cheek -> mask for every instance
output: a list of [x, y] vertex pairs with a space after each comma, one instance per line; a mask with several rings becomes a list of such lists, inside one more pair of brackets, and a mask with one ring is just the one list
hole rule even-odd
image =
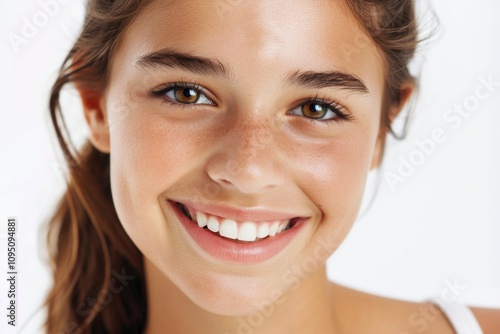
[[126, 110], [128, 116], [121, 119], [115, 119], [114, 126], [110, 129], [111, 151], [111, 185], [114, 204], [118, 215], [122, 224], [129, 235], [139, 248], [145, 253], [168, 240], [171, 234], [160, 206], [161, 195], [189, 172], [196, 160], [198, 149], [203, 149], [198, 143], [196, 136], [189, 136], [176, 125], [168, 124], [157, 116], [137, 117], [146, 114], [142, 109]]
[[363, 131], [350, 135], [348, 140], [338, 140], [311, 148], [302, 152], [309, 152], [307, 156], [302, 158], [302, 175], [307, 175], [302, 180], [302, 189], [307, 189], [307, 194], [322, 213], [322, 217], [316, 232], [318, 237], [328, 238], [328, 244], [339, 245], [345, 237], [354, 223], [360, 207], [374, 149], [377, 131], [375, 126], [370, 126]]

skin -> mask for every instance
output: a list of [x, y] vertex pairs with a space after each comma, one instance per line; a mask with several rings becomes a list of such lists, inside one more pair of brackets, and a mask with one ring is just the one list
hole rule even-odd
[[[111, 184], [115, 207], [124, 228], [144, 255], [148, 294], [148, 317], [146, 333], [242, 333], [241, 322], [259, 314], [259, 305], [268, 305], [263, 320], [251, 328], [253, 333], [416, 333], [420, 327], [411, 326], [407, 318], [425, 304], [405, 302], [371, 295], [328, 282], [324, 263], [345, 238], [356, 218], [369, 170], [376, 166], [380, 152], [380, 123], [384, 78], [383, 58], [374, 44], [370, 42], [350, 12], [338, 2], [322, 1], [312, 6], [304, 0], [255, 0], [221, 7], [219, 2], [192, 0], [167, 3], [157, 1], [142, 12], [122, 34], [113, 55], [107, 87], [99, 97], [87, 96], [84, 89], [80, 89], [93, 145], [111, 156]], [[310, 217], [301, 234], [282, 252], [268, 261], [252, 265], [236, 265], [204, 256], [188, 241], [173, 213], [165, 204], [166, 198], [232, 205], [240, 207], [263, 207]], [[141, 66], [137, 62], [145, 55], [165, 48], [218, 61], [227, 69], [227, 76], [195, 73], [179, 67]], [[367, 93], [332, 87], [313, 88], [285, 83], [287, 77], [296, 70], [327, 72], [338, 71], [358, 77], [367, 88]], [[167, 97], [150, 94], [166, 84], [180, 81], [200, 84], [211, 104], [186, 105], [166, 103]], [[334, 119], [327, 124], [301, 115], [300, 101], [315, 96], [335, 100], [349, 116], [350, 120]], [[441, 314], [435, 313], [423, 333], [454, 333]], [[411, 90], [406, 86], [405, 98], [391, 109], [394, 115], [400, 110]], [[352, 40], [364, 41], [354, 50]]]

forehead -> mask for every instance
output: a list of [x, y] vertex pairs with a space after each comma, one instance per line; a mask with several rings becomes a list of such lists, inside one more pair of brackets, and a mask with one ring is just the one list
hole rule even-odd
[[315, 71], [336, 70], [350, 73], [362, 79], [371, 93], [379, 93], [383, 84], [383, 61], [378, 49], [365, 33], [350, 11], [342, 1], [328, 0], [230, 0], [207, 1], [203, 0], [176, 0], [170, 1], [156, 0], [143, 10], [123, 33], [115, 55], [121, 65], [132, 65], [143, 55], [153, 51], [169, 48], [199, 56], [213, 58], [227, 66], [237, 78], [243, 77], [260, 82], [265, 78], [272, 78], [298, 69]]

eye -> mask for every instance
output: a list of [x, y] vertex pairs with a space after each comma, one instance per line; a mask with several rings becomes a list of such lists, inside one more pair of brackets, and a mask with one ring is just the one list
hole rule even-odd
[[305, 103], [307, 104], [303, 104], [300, 108], [303, 115], [309, 118], [318, 119], [322, 119], [330, 111], [328, 107], [325, 105], [317, 103]]
[[180, 103], [189, 104], [194, 104], [199, 102], [199, 104], [211, 104], [211, 101], [207, 98], [206, 98], [204, 94], [198, 90], [191, 88], [187, 88], [180, 87], [176, 88], [172, 88], [164, 94], [172, 99]]
[[196, 84], [190, 83], [173, 83], [159, 90], [151, 92], [156, 96], [164, 98], [166, 102], [183, 104], [192, 105], [190, 104], [209, 105], [215, 105], [215, 103], [204, 94], [200, 86]]
[[325, 122], [332, 121], [337, 121], [341, 119], [349, 119], [350, 115], [339, 105], [335, 101], [327, 99], [323, 99], [315, 97], [314, 98], [310, 98], [293, 109], [292, 109], [291, 113], [297, 115], [301, 115], [307, 118], [312, 120], [316, 120]]

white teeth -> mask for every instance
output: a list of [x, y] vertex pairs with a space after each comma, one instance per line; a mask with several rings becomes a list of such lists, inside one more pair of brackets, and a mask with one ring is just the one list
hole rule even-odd
[[259, 238], [264, 238], [268, 236], [269, 234], [269, 225], [268, 223], [264, 223], [259, 226], [257, 236]]
[[220, 225], [219, 235], [232, 239], [237, 239], [238, 237], [238, 227], [237, 222], [231, 219], [224, 219]]
[[272, 223], [269, 229], [269, 236], [273, 237], [274, 236], [275, 236], [278, 231], [279, 226], [280, 222], [278, 221]]
[[211, 216], [210, 216], [208, 220], [207, 225], [208, 229], [212, 231], [213, 232], [219, 232], [219, 224], [218, 220], [215, 217]]
[[189, 214], [196, 222], [201, 229], [205, 227], [209, 230], [222, 236], [231, 239], [237, 239], [243, 241], [251, 242], [265, 238], [269, 236], [272, 237], [279, 233], [283, 232], [287, 228], [289, 221], [283, 222], [284, 221], [265, 222], [257, 223], [249, 221], [241, 223], [229, 218], [222, 218], [205, 214], [205, 213], [196, 211], [186, 207], [186, 210]]
[[239, 228], [238, 235], [238, 240], [245, 241], [255, 241], [257, 237], [257, 228], [255, 223], [251, 222], [243, 222]]
[[196, 215], [196, 220], [198, 224], [199, 227], [203, 227], [207, 225], [207, 218], [205, 214], [201, 212], [197, 212]]

